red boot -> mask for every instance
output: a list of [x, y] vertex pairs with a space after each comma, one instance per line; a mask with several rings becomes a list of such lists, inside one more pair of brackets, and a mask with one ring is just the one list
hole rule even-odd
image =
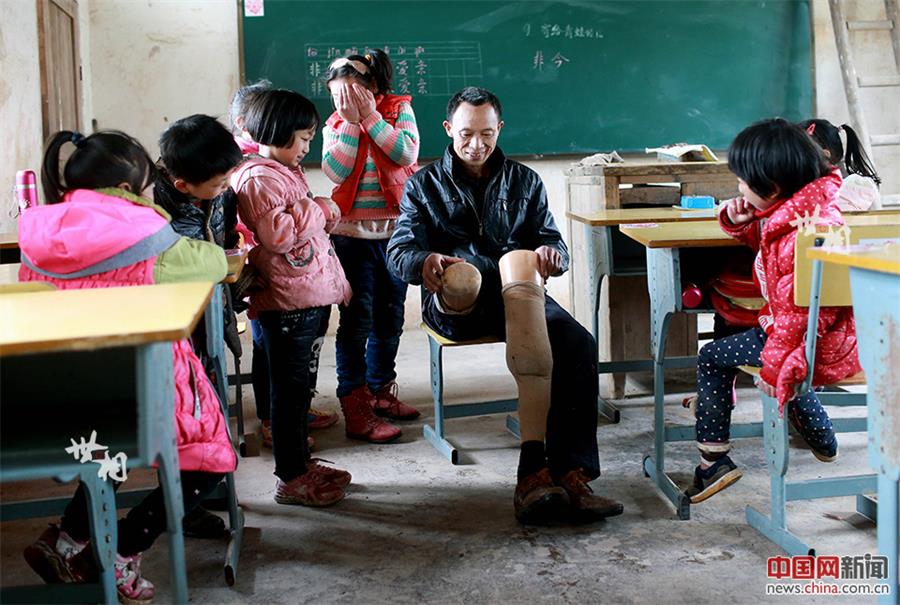
[[396, 382], [392, 381], [374, 393], [375, 402], [374, 407], [375, 414], [381, 417], [385, 417], [396, 420], [412, 420], [419, 417], [420, 413], [417, 409], [406, 404], [399, 400], [397, 396], [398, 392], [398, 386]]
[[401, 429], [379, 419], [373, 410], [375, 399], [367, 386], [363, 385], [352, 391], [349, 395], [340, 397], [340, 403], [345, 419], [346, 436], [350, 438], [376, 443], [387, 443], [395, 440], [400, 437], [402, 433]]

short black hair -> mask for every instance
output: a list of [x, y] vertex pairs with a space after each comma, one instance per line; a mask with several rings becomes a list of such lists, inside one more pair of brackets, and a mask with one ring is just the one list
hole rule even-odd
[[171, 176], [193, 184], [202, 183], [218, 175], [225, 174], [241, 162], [242, 154], [231, 133], [219, 122], [214, 118], [203, 114], [196, 114], [173, 122], [160, 136], [159, 145], [163, 164]]
[[759, 121], [741, 131], [733, 141], [728, 151], [728, 165], [730, 170], [743, 181], [760, 197], [768, 198], [776, 194], [779, 199], [787, 199], [809, 183], [829, 173], [831, 169], [822, 151], [802, 128], [781, 118], [776, 118]]
[[320, 122], [320, 116], [313, 103], [301, 94], [290, 90], [276, 89], [261, 92], [255, 95], [248, 106], [245, 118], [245, 127], [254, 141], [260, 144], [283, 148], [292, 145], [296, 130], [305, 130], [317, 127]]
[[229, 112], [229, 126], [236, 134], [240, 134], [237, 130], [235, 123], [238, 117], [245, 117], [246, 111], [249, 104], [252, 100], [253, 96], [260, 92], [272, 89], [272, 83], [266, 79], [262, 79], [252, 84], [243, 86], [236, 91], [231, 102]]
[[463, 89], [454, 94], [448, 103], [447, 108], [447, 121], [452, 123], [452, 118], [459, 105], [465, 102], [474, 106], [479, 106], [488, 103], [495, 109], [498, 119], [502, 119], [502, 107], [500, 102], [496, 95], [486, 89], [478, 87], [471, 86]]

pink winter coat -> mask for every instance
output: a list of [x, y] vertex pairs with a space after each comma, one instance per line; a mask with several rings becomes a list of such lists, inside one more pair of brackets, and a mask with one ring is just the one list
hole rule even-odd
[[[719, 213], [719, 221], [724, 231], [758, 251], [757, 263], [762, 265], [761, 289], [768, 303], [760, 313], [760, 322], [766, 330], [767, 338], [761, 356], [763, 364], [760, 377], [776, 388], [776, 394], [781, 408], [794, 397], [794, 387], [803, 381], [807, 373], [804, 346], [808, 309], [794, 305], [794, 256], [798, 216], [813, 216], [818, 207], [818, 225], [840, 226], [844, 222], [837, 203], [837, 192], [841, 184], [841, 177], [836, 171], [808, 184], [790, 198], [764, 211], [757, 211], [758, 220], [740, 225], [731, 224], [726, 212]], [[814, 385], [831, 384], [861, 371], [852, 308], [848, 307], [820, 307], [818, 334], [813, 380]]]
[[249, 261], [261, 275], [260, 282], [250, 289], [250, 306], [253, 313], [270, 310], [287, 311], [350, 302], [351, 289], [325, 228], [327, 220], [331, 215], [326, 198], [312, 199], [304, 175], [300, 169], [291, 169], [274, 160], [252, 156], [236, 170], [232, 177], [232, 186], [238, 197], [240, 219], [253, 233], [258, 244], [250, 253]]
[[[59, 204], [32, 207], [19, 219], [19, 239], [23, 264], [18, 275], [21, 281], [47, 281], [62, 289], [144, 285], [169, 281], [219, 281], [222, 277], [218, 256], [225, 253], [213, 244], [180, 238], [172, 229], [165, 212], [151, 203], [121, 190], [107, 189], [101, 191], [77, 190], [67, 193]], [[183, 339], [173, 343], [175, 399], [175, 425], [181, 470], [222, 473], [234, 470], [237, 462], [218, 398], [189, 342]], [[199, 415], [195, 407], [195, 392], [199, 400]], [[140, 241], [141, 249], [134, 247]]]

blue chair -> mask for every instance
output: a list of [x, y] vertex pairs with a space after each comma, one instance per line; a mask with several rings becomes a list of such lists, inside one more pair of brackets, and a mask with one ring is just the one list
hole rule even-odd
[[[434, 427], [427, 424], [423, 427], [423, 437], [454, 465], [459, 463], [458, 451], [445, 437], [445, 420], [450, 419], [516, 411], [518, 406], [518, 398], [492, 401], [464, 403], [445, 406], [444, 400], [443, 353], [444, 347], [457, 347], [499, 343], [504, 341], [492, 337], [488, 337], [465, 341], [453, 341], [442, 336], [423, 322], [421, 326], [429, 339], [431, 384], [434, 406]], [[520, 433], [518, 418], [507, 414], [506, 423], [507, 429], [518, 438]]]

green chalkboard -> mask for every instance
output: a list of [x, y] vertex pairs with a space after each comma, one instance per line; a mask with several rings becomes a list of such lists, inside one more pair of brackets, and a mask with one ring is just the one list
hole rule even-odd
[[[777, 115], [796, 120], [812, 115], [813, 102], [809, 0], [545, 1], [362, 1], [244, 0], [242, 26], [244, 79], [249, 82], [264, 78], [313, 98], [325, 119], [333, 110], [321, 77], [332, 58], [368, 48], [386, 48], [395, 64], [395, 91], [411, 94], [420, 129], [422, 158], [440, 156], [448, 141], [441, 125], [449, 96], [466, 84], [492, 89], [503, 102], [505, 125], [499, 144], [508, 155], [585, 153], [613, 149], [629, 151], [680, 141], [701, 142], [716, 148], [725, 148], [740, 129], [758, 119]], [[321, 136], [310, 158], [320, 158]]]

